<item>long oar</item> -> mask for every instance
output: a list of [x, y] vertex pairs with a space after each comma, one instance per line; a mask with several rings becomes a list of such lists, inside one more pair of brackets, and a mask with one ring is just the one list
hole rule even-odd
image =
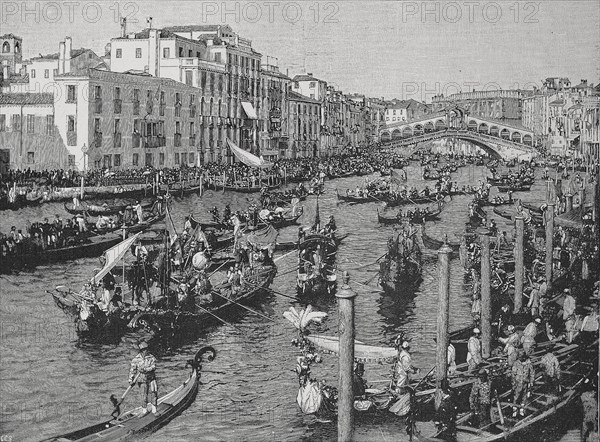
[[210, 292], [224, 299], [229, 302], [231, 302], [236, 305], [245, 309], [252, 313], [264, 318], [275, 323], [276, 321], [272, 319], [272, 318], [254, 310], [229, 298], [226, 297], [213, 290], [214, 291]]
[[200, 304], [195, 304], [197, 308], [198, 308], [227, 325], [239, 331], [243, 332], [243, 330], [241, 328], [237, 327], [214, 314], [205, 308], [199, 305]]
[[139, 371], [133, 381], [128, 387], [122, 395], [120, 399], [117, 401], [114, 395], [111, 395], [110, 399], [113, 403], [114, 407], [115, 407], [112, 414], [113, 416], [117, 417], [121, 414], [120, 407], [120, 406], [123, 402], [126, 396], [133, 387], [135, 383], [140, 375]]
[[297, 301], [297, 297], [291, 296], [277, 291], [268, 287], [262, 287], [251, 283], [246, 281], [245, 284], [252, 286], [253, 286], [257, 289], [263, 289], [271, 292], [278, 295]]

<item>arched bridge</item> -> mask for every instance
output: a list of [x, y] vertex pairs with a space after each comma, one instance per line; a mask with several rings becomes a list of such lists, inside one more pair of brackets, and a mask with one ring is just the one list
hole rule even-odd
[[448, 138], [454, 138], [468, 141], [481, 147], [493, 156], [508, 159], [526, 156], [534, 156], [538, 153], [533, 147], [534, 133], [526, 128], [512, 126], [501, 122], [466, 115], [463, 109], [455, 108], [447, 111], [429, 115], [422, 119], [408, 122], [399, 122], [390, 124], [380, 129], [380, 138], [381, 142], [400, 147], [437, 139]]

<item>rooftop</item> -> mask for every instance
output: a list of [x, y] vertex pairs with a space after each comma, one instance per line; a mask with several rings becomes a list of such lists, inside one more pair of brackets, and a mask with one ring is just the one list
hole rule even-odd
[[53, 98], [53, 94], [49, 93], [8, 93], [4, 94], [0, 94], [0, 105], [52, 105], [54, 102]]
[[162, 29], [173, 32], [210, 32], [214, 33], [221, 29], [232, 30], [228, 25], [183, 25], [181, 26], [167, 26]]
[[[40, 54], [36, 57], [32, 57], [31, 60], [36, 60], [47, 59], [51, 60], [55, 59], [58, 60], [59, 58], [59, 53], [52, 53], [54, 54], [50, 54], [44, 55]], [[80, 49], [72, 49], [71, 52], [71, 58], [73, 58], [77, 57], [87, 51], [90, 51], [90, 49], [82, 48], [78, 48]]]
[[297, 93], [293, 91], [289, 91], [288, 98], [289, 100], [294, 101], [300, 101], [317, 104], [320, 104], [320, 101], [313, 99], [312, 99], [301, 94]]
[[312, 74], [299, 74], [301, 75], [296, 75], [293, 79], [294, 82], [305, 81], [313, 81], [317, 82], [322, 80], [320, 80], [312, 76]]
[[0, 36], [1, 39], [15, 39], [22, 40], [22, 38], [18, 36], [11, 33], [9, 33]]

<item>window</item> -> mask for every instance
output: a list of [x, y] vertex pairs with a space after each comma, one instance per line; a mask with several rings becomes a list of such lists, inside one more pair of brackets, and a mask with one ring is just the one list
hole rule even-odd
[[180, 164], [180, 157], [179, 153], [175, 153], [175, 164], [178, 165]]
[[27, 164], [34, 164], [35, 160], [35, 157], [34, 152], [27, 152]]
[[6, 129], [6, 117], [4, 114], [0, 114], [0, 132], [4, 132]]
[[67, 88], [67, 101], [68, 103], [72, 103], [76, 102], [76, 86], [74, 85], [68, 85]]
[[114, 122], [114, 133], [120, 133], [120, 119], [115, 119]]
[[160, 154], [159, 152], [159, 164], [160, 166], [164, 166], [165, 160], [165, 154], [161, 152]]
[[195, 132], [194, 122], [190, 122], [189, 125], [189, 133], [190, 137], [193, 136], [194, 136]]
[[21, 127], [20, 115], [18, 114], [13, 114], [12, 117], [12, 130], [15, 131], [19, 131]]
[[98, 85], [94, 87], [94, 95], [95, 99], [101, 99], [102, 95], [102, 93], [101, 86]]
[[26, 121], [27, 127], [26, 126], [27, 133], [31, 134], [34, 133], [34, 115], [27, 115]]
[[46, 118], [46, 134], [49, 135], [53, 136], [54, 134], [54, 115], [47, 115]]
[[175, 133], [181, 133], [181, 123], [178, 121], [176, 121], [175, 126]]
[[120, 48], [118, 49], [116, 49], [116, 58], [122, 58], [122, 49]]
[[187, 164], [187, 154], [185, 153], [181, 153], [181, 164]]
[[188, 158], [188, 163], [193, 164], [194, 162], [194, 153], [189, 153]]
[[135, 55], [136, 58], [142, 58], [142, 48], [136, 48]]
[[185, 84], [192, 86], [193, 86], [193, 72], [190, 70], [186, 70], [185, 73]]
[[113, 164], [115, 167], [119, 167], [121, 164], [121, 155], [119, 154], [114, 154], [113, 159]]
[[180, 58], [183, 58], [184, 56], [184, 49], [183, 47], [179, 47], [178, 50], [178, 54]]
[[94, 123], [94, 131], [96, 132], [100, 132], [101, 130], [101, 122], [100, 118], [95, 118]]
[[45, 69], [44, 72], [44, 78], [49, 78], [49, 69]]
[[115, 87], [114, 92], [114, 98], [118, 100], [122, 99], [121, 98], [121, 88], [119, 87]]
[[215, 55], [215, 62], [217, 63], [221, 63], [221, 54], [220, 52], [216, 52]]
[[68, 117], [67, 131], [70, 132], [75, 132], [75, 117], [73, 116], [68, 116], [67, 119]]
[[75, 155], [68, 155], [68, 168], [75, 167]]
[[53, 75], [54, 77], [58, 75], [58, 69], [53, 69]]
[[134, 166], [138, 166], [139, 160], [139, 155], [138, 153], [134, 153], [132, 157], [132, 165]]
[[310, 96], [311, 99], [315, 99], [315, 94], [313, 93], [311, 93]]
[[4, 42], [2, 48], [2, 53], [10, 53], [10, 44], [8, 42]]
[[133, 101], [138, 102], [139, 102], [139, 96], [140, 90], [138, 89], [134, 89], [133, 92]]
[[37, 70], [33, 69], [31, 71], [31, 78], [36, 78], [36, 71]]
[[190, 48], [190, 50], [188, 50], [188, 57], [191, 58], [193, 57], [193, 52]]
[[197, 51], [196, 54], [196, 58], [201, 58], [201, 55], [199, 51]]
[[170, 58], [170, 48], [166, 47], [167, 48], [163, 48], [163, 58]]

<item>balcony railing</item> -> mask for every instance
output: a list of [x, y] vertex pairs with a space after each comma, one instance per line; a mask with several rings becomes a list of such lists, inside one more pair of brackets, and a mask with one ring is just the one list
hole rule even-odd
[[155, 135], [153, 136], [147, 136], [143, 138], [144, 142], [144, 148], [157, 148], [163, 146], [164, 146], [164, 137]]
[[175, 133], [174, 136], [174, 147], [181, 147], [182, 135], [179, 133]]
[[95, 99], [94, 106], [94, 112], [97, 113], [102, 113], [102, 99]]
[[114, 113], [116, 114], [120, 114], [122, 111], [122, 100], [120, 99], [114, 99], [113, 101], [113, 105]]

